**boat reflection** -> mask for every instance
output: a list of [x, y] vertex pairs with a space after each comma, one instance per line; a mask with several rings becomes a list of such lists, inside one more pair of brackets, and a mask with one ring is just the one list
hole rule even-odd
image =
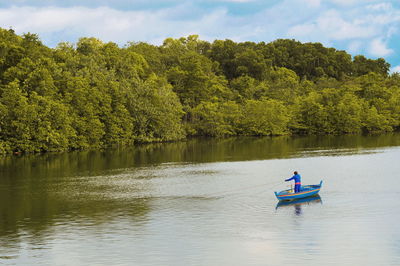
[[291, 201], [279, 201], [276, 206], [276, 210], [279, 208], [291, 206], [294, 206], [296, 215], [301, 215], [302, 213], [302, 205], [307, 205], [311, 204], [320, 203], [322, 204], [322, 199], [319, 195], [316, 195]]

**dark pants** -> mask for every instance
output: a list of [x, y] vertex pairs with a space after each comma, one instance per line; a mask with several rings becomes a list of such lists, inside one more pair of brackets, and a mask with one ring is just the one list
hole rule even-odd
[[301, 191], [301, 185], [300, 184], [296, 184], [295, 187], [295, 193], [297, 193]]

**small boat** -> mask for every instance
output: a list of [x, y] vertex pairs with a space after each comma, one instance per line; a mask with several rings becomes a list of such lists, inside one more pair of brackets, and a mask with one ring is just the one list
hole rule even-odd
[[278, 200], [291, 200], [303, 198], [311, 196], [318, 194], [322, 186], [322, 182], [321, 180], [319, 185], [309, 185], [303, 186], [301, 187], [301, 191], [297, 193], [293, 193], [291, 189], [285, 190], [279, 192], [275, 192], [275, 194]]

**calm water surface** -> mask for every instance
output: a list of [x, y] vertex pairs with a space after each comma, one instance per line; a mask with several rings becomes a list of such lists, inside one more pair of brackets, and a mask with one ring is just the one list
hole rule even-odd
[[[176, 143], [145, 145], [140, 147], [92, 152], [81, 152], [0, 158], [0, 265], [275, 265], [283, 263], [297, 265], [400, 265], [400, 133], [381, 136], [309, 137], [285, 138], [242, 138], [218, 140], [199, 139]], [[324, 179], [324, 185], [319, 197], [307, 202], [281, 206], [272, 192], [288, 188], [283, 179], [290, 177], [293, 170], [298, 170], [303, 177], [303, 184], [315, 184]]]

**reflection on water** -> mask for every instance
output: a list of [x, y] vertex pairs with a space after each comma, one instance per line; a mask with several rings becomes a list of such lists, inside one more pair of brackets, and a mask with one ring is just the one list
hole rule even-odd
[[375, 153], [386, 147], [395, 147], [400, 145], [400, 133], [374, 136], [319, 136], [297, 137], [273, 137], [255, 138], [251, 137], [220, 139], [194, 139], [184, 142], [148, 144], [130, 148], [112, 149], [100, 151], [86, 151], [57, 154], [27, 155], [19, 157], [0, 157], [0, 170], [3, 178], [13, 177], [14, 178], [42, 176], [51, 176], [100, 175], [104, 171], [118, 173], [125, 168], [138, 167], [146, 167], [150, 165], [158, 165], [164, 163], [195, 163], [258, 160], [292, 158], [318, 156], [338, 156]]
[[308, 197], [305, 198], [288, 201], [279, 201], [276, 206], [276, 209], [284, 207], [294, 207], [295, 213], [297, 215], [301, 215], [302, 213], [302, 205], [307, 205], [319, 203], [322, 204], [322, 199], [320, 195], [317, 195]]
[[[333, 262], [348, 265], [395, 265], [400, 257], [400, 230], [396, 222], [400, 217], [396, 210], [400, 208], [398, 181], [400, 148], [400, 133], [381, 136], [244, 138], [221, 139], [195, 139], [185, 142], [143, 145], [133, 148], [9, 157], [0, 157], [0, 264], [38, 265], [259, 265], [285, 263], [309, 265], [311, 260], [323, 265]], [[293, 202], [277, 202], [273, 191], [280, 189], [293, 170], [299, 170], [303, 177], [303, 182], [313, 184], [324, 178], [326, 184], [320, 193], [325, 202], [318, 196]], [[371, 201], [372, 196], [381, 200]]]

